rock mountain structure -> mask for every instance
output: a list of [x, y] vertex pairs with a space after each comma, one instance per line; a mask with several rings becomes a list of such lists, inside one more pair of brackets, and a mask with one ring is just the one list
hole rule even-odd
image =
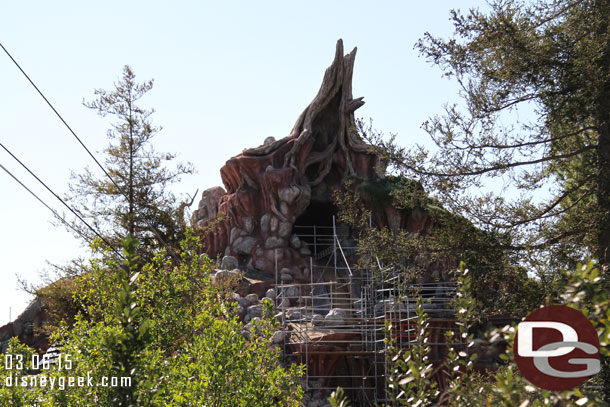
[[[273, 342], [282, 347], [286, 358], [307, 365], [304, 387], [308, 390], [305, 402], [307, 406], [323, 406], [330, 390], [341, 384], [351, 396], [353, 405], [370, 405], [383, 401], [384, 389], [383, 329], [385, 321], [392, 321], [399, 343], [413, 341], [414, 299], [396, 298], [395, 282], [376, 281], [372, 271], [355, 269], [357, 243], [350, 226], [337, 222], [333, 195], [349, 177], [354, 188], [384, 184], [385, 166], [371, 145], [364, 142], [355, 128], [354, 111], [365, 103], [352, 95], [352, 78], [356, 49], [344, 55], [343, 42], [338, 40], [333, 62], [326, 71], [319, 91], [297, 120], [289, 135], [279, 140], [269, 136], [261, 146], [244, 150], [228, 160], [220, 171], [224, 187], [213, 187], [203, 192], [198, 208], [192, 215], [192, 225], [202, 233], [206, 254], [223, 261], [215, 276], [216, 281], [238, 279], [246, 272], [234, 296], [246, 328], [263, 315], [262, 301], [272, 301], [283, 328], [274, 335]], [[430, 264], [420, 279], [421, 288], [434, 299], [426, 306], [439, 317], [432, 340], [437, 343], [444, 341], [444, 331], [456, 328], [450, 318], [449, 299], [456, 286], [446, 282], [444, 271], [456, 265], [448, 261], [444, 265]], [[389, 199], [373, 202], [372, 198], [363, 197], [363, 203], [371, 209], [370, 227], [386, 227], [394, 231], [401, 229], [416, 233], [425, 231], [436, 223], [424, 210], [395, 208]]]
[[[334, 192], [344, 187], [348, 179], [370, 213], [369, 227], [421, 233], [440, 226], [428, 209], [394, 207], [387, 188], [393, 184], [385, 176], [385, 165], [371, 145], [364, 142], [355, 127], [354, 111], [365, 103], [352, 95], [352, 79], [356, 49], [344, 55], [343, 42], [338, 40], [333, 62], [326, 71], [319, 92], [298, 118], [291, 132], [282, 139], [267, 138], [261, 146], [248, 149], [229, 159], [221, 169], [223, 185], [205, 190], [192, 217], [192, 226], [201, 234], [205, 252], [221, 264], [212, 277], [213, 283], [236, 289], [231, 297], [244, 324], [243, 336], [249, 339], [256, 331], [256, 323], [271, 308], [280, 327], [273, 335], [270, 346], [281, 347], [286, 361], [304, 364], [306, 374], [302, 383], [307, 392], [302, 404], [309, 407], [328, 406], [327, 397], [338, 385], [344, 388], [354, 406], [380, 405], [387, 402], [385, 374], [387, 367], [385, 344], [389, 334], [398, 346], [416, 346], [420, 332], [417, 328], [415, 311], [416, 295], [426, 297], [425, 309], [430, 317], [428, 326], [432, 348], [430, 358], [440, 389], [446, 379], [443, 366], [445, 332], [457, 329], [451, 302], [457, 285], [448, 280], [446, 271], [456, 266], [454, 259], [435, 262], [413, 259], [423, 265], [416, 282], [385, 266], [377, 258], [375, 271], [357, 267], [358, 251], [356, 235], [349, 225], [337, 221]], [[36, 331], [48, 317], [40, 299], [36, 299], [16, 321], [0, 328], [0, 345], [5, 351], [11, 337], [16, 336], [25, 343], [42, 351], [48, 348], [47, 338]], [[482, 348], [476, 351], [491, 365], [497, 358], [497, 352]], [[52, 348], [47, 353], [49, 358], [60, 350]], [[385, 330], [386, 321], [392, 324], [391, 332]]]
[[[339, 39], [334, 60], [325, 73], [320, 90], [298, 119], [289, 135], [279, 140], [269, 136], [261, 146], [244, 150], [238, 155], [228, 160], [220, 171], [224, 187], [215, 187], [204, 191], [198, 208], [192, 215], [192, 222], [196, 229], [207, 230], [205, 237], [206, 252], [213, 257], [225, 255], [235, 257], [241, 266], [273, 276], [276, 270], [290, 269], [296, 281], [306, 277], [312, 252], [311, 240], [299, 238], [299, 229], [313, 226], [330, 227], [336, 210], [332, 199], [333, 191], [341, 186], [346, 177], [355, 177], [361, 183], [375, 182], [383, 177], [385, 167], [371, 146], [362, 140], [354, 127], [354, 111], [364, 104], [363, 98], [352, 98], [352, 78], [356, 49], [344, 56], [343, 43]], [[374, 213], [372, 219], [376, 226], [411, 229], [415, 231], [423, 230], [431, 220], [423, 212], [405, 213], [387, 205]]]

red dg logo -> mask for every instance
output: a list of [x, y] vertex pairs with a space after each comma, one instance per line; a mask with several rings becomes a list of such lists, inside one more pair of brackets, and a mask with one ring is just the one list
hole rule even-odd
[[596, 330], [590, 322], [581, 312], [565, 306], [555, 305], [541, 308], [533, 312], [522, 322], [518, 326], [514, 344], [514, 354], [516, 363], [524, 377], [538, 387], [549, 390], [565, 390], [573, 388], [581, 384], [593, 375], [600, 371], [599, 352], [599, 340]]

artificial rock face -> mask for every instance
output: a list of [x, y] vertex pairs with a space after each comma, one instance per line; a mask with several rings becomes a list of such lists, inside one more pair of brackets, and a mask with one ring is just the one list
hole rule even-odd
[[[198, 209], [194, 212], [192, 220], [194, 227], [202, 230], [207, 227], [204, 239], [206, 252], [213, 257], [224, 256], [235, 256], [241, 265], [272, 275], [277, 270], [297, 281], [307, 277], [308, 258], [311, 253], [307, 243], [296, 236], [295, 223], [327, 225], [336, 211], [332, 197], [333, 191], [341, 186], [346, 177], [355, 177], [365, 182], [379, 179], [384, 171], [371, 145], [364, 143], [354, 128], [354, 111], [364, 104], [362, 98], [353, 99], [351, 83], [356, 49], [344, 56], [342, 40], [338, 40], [334, 60], [326, 72], [319, 92], [299, 117], [289, 135], [279, 140], [269, 137], [258, 147], [244, 150], [238, 155], [228, 160], [220, 172], [225, 189], [217, 187], [204, 191]], [[389, 207], [384, 215], [375, 223], [380, 226], [391, 226], [394, 209]]]
[[359, 98], [352, 98], [351, 83], [356, 49], [344, 56], [342, 40], [337, 43], [335, 59], [326, 72], [319, 93], [300, 116], [289, 135], [277, 141], [270, 137], [259, 147], [244, 150], [241, 154], [228, 160], [220, 171], [225, 189], [217, 187], [204, 191], [199, 206], [192, 219], [196, 228], [203, 228], [216, 218], [223, 217], [205, 236], [206, 252], [212, 256], [234, 255], [241, 263], [272, 275], [276, 269], [290, 269], [292, 276], [301, 277], [310, 252], [306, 244], [297, 237], [293, 229], [295, 222], [309, 207], [325, 208], [326, 212], [317, 210], [319, 217], [332, 217], [332, 190], [340, 186], [346, 176], [369, 178], [377, 177], [377, 158], [371, 146], [363, 142], [354, 129], [354, 111], [365, 103]]

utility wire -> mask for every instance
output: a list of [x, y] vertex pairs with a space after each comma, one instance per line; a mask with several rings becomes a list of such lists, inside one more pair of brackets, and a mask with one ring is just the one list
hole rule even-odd
[[[12, 56], [4, 46], [0, 42], [0, 46], [12, 61], [26, 78], [61, 121], [80, 144], [117, 189], [129, 203], [131, 201], [129, 197], [115, 181], [78, 136], [49, 101]], [[152, 225], [148, 224], [148, 228], [151, 230], [174, 259], [178, 261], [179, 259], [177, 255], [174, 251], [164, 240], [156, 229]]]
[[[54, 214], [54, 216], [80, 236], [87, 242], [91, 243], [91, 240], [80, 231], [74, 227], [71, 223], [68, 222], [52, 208], [46, 203], [38, 196], [32, 191], [22, 182], [6, 168], [0, 163], [0, 167], [21, 186], [35, 198], [50, 211]], [[109, 246], [115, 253], [122, 257], [123, 256], [110, 246]], [[87, 226], [91, 228], [87, 223], [83, 221]], [[99, 237], [103, 239], [104, 238], [98, 235]], [[97, 232], [93, 231], [97, 234]]]
[[[91, 226], [72, 208], [59, 196], [44, 182], [35, 174], [20, 160], [6, 147], [0, 142], [0, 146], [14, 159], [31, 175], [41, 184], [52, 194], [71, 212], [82, 222], [97, 236], [116, 253], [119, 254], [105, 238], [95, 229]], [[82, 238], [82, 234], [78, 233], [80, 234]]]
[[49, 101], [30, 78], [8, 51], [0, 42], [0, 46], [12, 61], [26, 78], [39, 94], [48, 105], [72, 134], [86, 151], [89, 155], [109, 178], [112, 179], [108, 173], [82, 141], [76, 134], [63, 118]]
[[1, 168], [27, 191], [33, 196], [43, 205], [55, 215], [59, 219], [63, 222], [75, 232], [83, 238], [88, 241], [90, 240], [85, 236], [81, 234], [81, 233], [62, 217], [39, 197], [33, 192], [14, 175], [0, 163], [0, 168]]

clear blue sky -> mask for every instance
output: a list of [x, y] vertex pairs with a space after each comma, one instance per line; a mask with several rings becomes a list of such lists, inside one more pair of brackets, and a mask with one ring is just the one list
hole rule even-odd
[[[175, 188], [177, 193], [190, 193], [221, 184], [219, 170], [226, 160], [245, 148], [259, 145], [267, 136], [284, 137], [317, 91], [326, 67], [332, 62], [337, 38], [343, 38], [346, 50], [358, 47], [353, 83], [354, 97], [365, 96], [366, 105], [356, 112], [358, 117], [373, 118], [376, 129], [399, 134], [399, 141], [406, 146], [426, 137], [419, 125], [429, 116], [441, 112], [443, 103], [457, 100], [457, 87], [440, 76], [440, 71], [419, 58], [412, 45], [427, 31], [443, 36], [450, 35], [449, 9], [484, 6], [478, 1], [320, 1], [298, 2], [276, 1], [174, 1], [106, 1], [102, 2], [60, 1], [4, 2], [0, 16], [0, 40], [88, 146], [95, 151], [103, 150], [108, 123], [81, 105], [82, 99], [91, 99], [95, 88], [110, 89], [126, 63], [131, 65], [140, 80], [155, 78], [155, 86], [142, 103], [155, 109], [154, 122], [164, 128], [155, 140], [156, 150], [178, 152], [180, 160], [193, 162], [199, 173], [185, 179]], [[3, 172], [0, 173], [0, 278], [0, 325], [8, 322], [10, 306], [14, 319], [32, 299], [18, 288], [16, 275], [36, 284], [47, 261], [60, 264], [86, 252], [70, 233], [51, 224], [52, 215]], [[71, 171], [79, 171], [94, 164], [3, 52], [0, 56], [0, 140], [58, 193], [65, 194]], [[4, 151], [0, 151], [0, 162], [58, 210], [61, 204], [34, 182]]]

